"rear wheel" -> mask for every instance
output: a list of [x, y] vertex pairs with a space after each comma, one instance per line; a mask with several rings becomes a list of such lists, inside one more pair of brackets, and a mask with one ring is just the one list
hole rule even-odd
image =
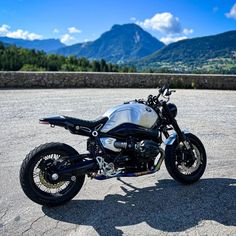
[[23, 162], [21, 166], [20, 173], [20, 182], [23, 190], [26, 195], [33, 201], [39, 204], [44, 205], [53, 206], [60, 205], [72, 199], [80, 190], [84, 182], [85, 176], [82, 176], [70, 178], [67, 180], [60, 180], [60, 177], [53, 170], [53, 166], [57, 166], [59, 164], [66, 165], [70, 165], [70, 156], [77, 156], [78, 154], [76, 150], [69, 146], [65, 144], [61, 143], [48, 143], [40, 146], [31, 151], [26, 157]]
[[199, 139], [194, 135], [190, 133], [186, 135], [188, 139], [191, 144], [194, 157], [187, 151], [182, 143], [178, 143], [176, 139], [173, 145], [167, 145], [165, 152], [165, 164], [169, 174], [176, 180], [184, 184], [191, 184], [199, 180], [203, 174], [205, 170], [207, 161], [205, 149], [203, 145]]

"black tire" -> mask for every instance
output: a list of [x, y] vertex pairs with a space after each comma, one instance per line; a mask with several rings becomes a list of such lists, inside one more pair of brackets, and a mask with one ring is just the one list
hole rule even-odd
[[177, 140], [172, 144], [174, 145], [167, 145], [165, 151], [165, 164], [168, 172], [171, 176], [172, 178], [181, 183], [186, 184], [191, 184], [199, 180], [203, 174], [205, 170], [207, 162], [206, 152], [204, 147], [201, 141], [194, 135], [190, 133], [188, 134], [186, 134], [186, 135], [191, 143], [197, 148], [200, 154], [200, 161], [199, 165], [195, 171], [194, 171], [190, 174], [183, 174], [179, 169], [176, 164], [177, 160], [177, 156], [176, 152], [179, 144], [178, 144]]
[[61, 143], [48, 143], [38, 146], [28, 154], [24, 160], [21, 166], [20, 171], [20, 180], [21, 186], [24, 192], [30, 199], [36, 203], [43, 205], [50, 206], [55, 206], [63, 204], [68, 201], [72, 199], [80, 190], [84, 182], [85, 176], [78, 176], [74, 182], [70, 181], [68, 184], [69, 188], [59, 192], [59, 196], [55, 196], [55, 194], [48, 193], [43, 191], [38, 187], [34, 181], [33, 175], [34, 169], [39, 161], [45, 156], [51, 154], [58, 153], [64, 156], [73, 156], [78, 155], [77, 151], [71, 147], [65, 144]]

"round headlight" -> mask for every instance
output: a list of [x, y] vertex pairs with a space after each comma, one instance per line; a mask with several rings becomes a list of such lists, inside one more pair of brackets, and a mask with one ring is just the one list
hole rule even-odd
[[167, 106], [169, 110], [174, 118], [177, 116], [177, 106], [176, 105], [172, 103], [168, 103]]

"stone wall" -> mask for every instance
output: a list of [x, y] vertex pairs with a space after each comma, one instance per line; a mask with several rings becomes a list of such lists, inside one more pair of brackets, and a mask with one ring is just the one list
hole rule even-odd
[[179, 74], [160, 74], [152, 73], [154, 74], [142, 73], [99, 73], [77, 72], [0, 72], [0, 88], [4, 89], [15, 88], [87, 88], [155, 88], [167, 83], [173, 88], [186, 88], [209, 89], [221, 89], [236, 90], [236, 75], [201, 75]]

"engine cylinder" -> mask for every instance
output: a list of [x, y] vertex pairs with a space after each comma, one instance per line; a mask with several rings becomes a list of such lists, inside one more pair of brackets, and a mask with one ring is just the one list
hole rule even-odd
[[160, 152], [160, 148], [158, 144], [156, 142], [149, 140], [143, 140], [136, 144], [136, 149], [135, 151], [138, 158], [143, 161], [148, 161], [155, 158], [159, 153]]

